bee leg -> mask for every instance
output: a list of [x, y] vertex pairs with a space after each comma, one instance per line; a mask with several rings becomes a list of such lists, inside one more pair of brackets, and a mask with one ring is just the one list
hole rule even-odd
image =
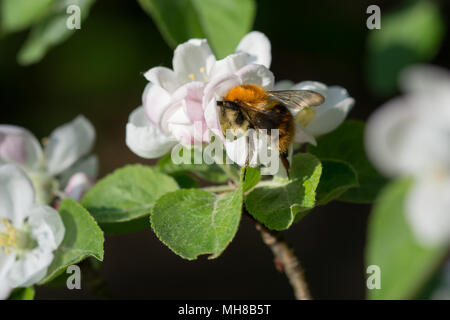
[[245, 181], [247, 170], [248, 165], [249, 167], [249, 151], [250, 153], [249, 147], [250, 143], [248, 134], [247, 136], [246, 134], [246, 144], [247, 154], [244, 166], [244, 172], [243, 181]]
[[290, 167], [289, 160], [288, 162], [287, 156], [287, 152], [285, 152], [280, 154], [280, 158], [284, 167], [286, 170], [287, 176], [289, 180], [290, 178], [289, 171]]

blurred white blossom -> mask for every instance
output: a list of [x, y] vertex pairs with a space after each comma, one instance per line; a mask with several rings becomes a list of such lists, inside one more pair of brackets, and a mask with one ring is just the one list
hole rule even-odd
[[40, 281], [46, 276], [48, 267], [53, 260], [53, 251], [57, 249], [64, 237], [65, 229], [58, 212], [48, 206], [37, 205], [35, 201], [35, 193], [31, 182], [26, 175], [18, 166], [11, 164], [0, 165], [0, 299], [6, 299], [13, 288], [30, 286]]
[[419, 65], [407, 69], [401, 77], [401, 85], [407, 95], [391, 100], [374, 113], [367, 124], [366, 135], [366, 147], [369, 156], [377, 168], [388, 176], [394, 177], [401, 176], [414, 176], [414, 183], [407, 197], [406, 209], [407, 219], [420, 242], [424, 245], [446, 245], [450, 243], [450, 73], [446, 70], [432, 66]]
[[[36, 201], [41, 204], [49, 204], [59, 188], [63, 189], [69, 197], [79, 200], [77, 196], [82, 193], [78, 189], [82, 186], [75, 186], [81, 180], [74, 175], [78, 173], [85, 173], [91, 180], [96, 178], [98, 169], [98, 162], [96, 156], [92, 155], [88, 156], [92, 149], [95, 139], [95, 130], [91, 123], [83, 116], [78, 116], [74, 120], [55, 129], [44, 143], [44, 148], [42, 148], [36, 137], [27, 130], [23, 128], [11, 125], [0, 125], [0, 164], [11, 163], [19, 165], [29, 176], [36, 190]], [[84, 180], [82, 185], [87, 186]]]

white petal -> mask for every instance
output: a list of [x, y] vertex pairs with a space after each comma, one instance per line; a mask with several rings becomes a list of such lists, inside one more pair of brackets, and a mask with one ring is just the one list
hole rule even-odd
[[54, 209], [48, 206], [35, 206], [30, 210], [28, 222], [31, 228], [33, 238], [38, 242], [38, 246], [46, 249], [50, 251], [56, 250], [63, 240], [65, 232], [65, 228], [59, 213]]
[[296, 130], [294, 138], [294, 142], [301, 143], [309, 143], [315, 146], [317, 145], [316, 139], [315, 139], [313, 135], [312, 135], [303, 127], [299, 124], [296, 124]]
[[35, 136], [25, 129], [17, 126], [7, 125], [0, 125], [0, 164], [5, 163], [15, 163], [30, 169], [36, 169], [41, 165], [43, 157], [42, 149]]
[[162, 156], [171, 150], [172, 147], [176, 144], [176, 140], [164, 134], [149, 121], [147, 119], [143, 107], [139, 107], [132, 112], [126, 127], [126, 145], [136, 154], [144, 158], [157, 158]]
[[324, 84], [320, 82], [314, 81], [304, 81], [294, 85], [291, 89], [294, 90], [312, 90], [317, 92], [323, 95], [326, 94], [326, 91], [328, 87]]
[[150, 121], [159, 128], [162, 116], [167, 109], [170, 103], [171, 99], [171, 95], [166, 90], [159, 86], [149, 83], [144, 90], [142, 97], [143, 105], [147, 116]]
[[333, 105], [333, 101], [332, 101], [316, 108], [316, 114], [312, 121], [308, 124], [306, 128], [309, 133], [316, 137], [325, 134], [334, 130], [345, 120], [352, 107], [354, 104], [354, 99], [349, 97]]
[[0, 300], [5, 300], [9, 297], [11, 292], [13, 288], [11, 287], [4, 281], [0, 278]]
[[47, 206], [36, 206], [30, 210], [28, 222], [31, 229], [31, 236], [36, 240], [37, 244], [36, 248], [26, 251], [23, 257], [17, 259], [11, 267], [7, 275], [8, 280], [13, 287], [24, 287], [32, 285], [45, 278], [47, 268], [51, 263], [53, 259], [53, 252], [61, 243], [64, 237], [65, 229], [58, 212], [52, 208]]
[[291, 89], [294, 85], [294, 83], [292, 81], [288, 80], [283, 80], [276, 82], [274, 86], [273, 90], [287, 90]]
[[46, 163], [49, 172], [54, 175], [58, 174], [67, 169], [82, 157], [90, 152], [93, 146], [95, 139], [95, 130], [92, 124], [83, 116], [77, 116], [74, 120], [55, 129], [50, 136], [48, 144], [45, 148]]
[[87, 175], [91, 179], [97, 179], [99, 169], [98, 158], [96, 155], [91, 155], [78, 161], [72, 166], [68, 169], [61, 173], [59, 178], [60, 186], [63, 188], [65, 188], [70, 178], [77, 173], [82, 173]]
[[15, 227], [21, 227], [25, 219], [28, 215], [28, 212], [34, 202], [35, 197], [33, 188], [31, 182], [25, 173], [18, 167], [12, 164], [8, 164], [0, 166], [0, 218], [5, 218], [11, 221]]
[[428, 175], [424, 177], [420, 177], [409, 192], [406, 205], [407, 213], [407, 219], [411, 226], [419, 242], [426, 246], [447, 246], [450, 242], [450, 175], [445, 176], [436, 171], [436, 175]]
[[163, 88], [170, 93], [174, 92], [179, 86], [179, 84], [174, 71], [168, 68], [164, 67], [154, 67], [149, 70], [144, 74], [145, 78], [153, 84]]
[[7, 276], [17, 257], [13, 254], [8, 254], [3, 251], [5, 250], [0, 250], [0, 300], [6, 299], [9, 295], [11, 291], [13, 288], [11, 285]]
[[248, 53], [240, 52], [241, 53], [236, 53], [229, 55], [225, 58], [216, 62], [213, 67], [210, 74], [209, 78], [212, 79], [216, 77], [232, 74], [236, 72], [247, 64], [247, 61], [249, 57]]
[[271, 44], [269, 39], [262, 33], [257, 31], [253, 31], [244, 36], [240, 42], [236, 50], [238, 52], [244, 52], [250, 55], [249, 63], [261, 64], [270, 69], [271, 59]]
[[206, 81], [211, 69], [215, 62], [215, 58], [208, 43], [205, 39], [192, 39], [176, 47], [174, 52], [173, 63], [173, 68], [180, 85], [194, 80], [197, 81]]
[[236, 74], [241, 80], [242, 84], [254, 84], [262, 86], [265, 90], [272, 90], [274, 83], [274, 77], [272, 72], [268, 69], [262, 65], [250, 64], [240, 69]]
[[429, 65], [419, 65], [421, 64], [409, 67], [401, 73], [400, 80], [400, 85], [405, 92], [417, 93], [421, 92], [427, 95], [433, 94], [437, 91], [448, 91], [450, 87], [450, 72], [446, 69], [437, 66]]
[[84, 173], [78, 172], [71, 177], [67, 184], [67, 185], [64, 190], [65, 194], [69, 197], [77, 201], [80, 201], [85, 193], [94, 185], [94, 180]]

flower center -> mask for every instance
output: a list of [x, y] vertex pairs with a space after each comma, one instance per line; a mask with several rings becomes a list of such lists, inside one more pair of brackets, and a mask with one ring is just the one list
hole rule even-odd
[[300, 124], [305, 127], [312, 121], [315, 116], [315, 111], [312, 109], [308, 107], [304, 107], [300, 112], [299, 111], [295, 117], [296, 122]]
[[[206, 83], [209, 79], [206, 74], [205, 72], [205, 68], [203, 67], [202, 67], [198, 70], [200, 70], [200, 74], [202, 75], [204, 83], [205, 81]], [[188, 76], [193, 82], [196, 78], [195, 74], [193, 73], [190, 73]]]
[[3, 250], [7, 254], [11, 254], [13, 250], [20, 253], [25, 250], [34, 248], [36, 245], [36, 241], [31, 237], [29, 232], [25, 229], [21, 230], [15, 228], [12, 224], [10, 220], [4, 218], [0, 220], [0, 250]]

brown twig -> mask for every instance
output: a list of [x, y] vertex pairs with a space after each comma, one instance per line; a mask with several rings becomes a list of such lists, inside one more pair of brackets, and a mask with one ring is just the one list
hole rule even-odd
[[295, 296], [297, 300], [312, 300], [304, 275], [304, 272], [298, 259], [293, 250], [288, 244], [285, 239], [282, 232], [270, 230], [255, 220], [256, 228], [261, 234], [263, 241], [272, 251], [274, 255], [276, 263], [278, 263], [278, 268], [284, 272], [288, 279], [294, 291]]

